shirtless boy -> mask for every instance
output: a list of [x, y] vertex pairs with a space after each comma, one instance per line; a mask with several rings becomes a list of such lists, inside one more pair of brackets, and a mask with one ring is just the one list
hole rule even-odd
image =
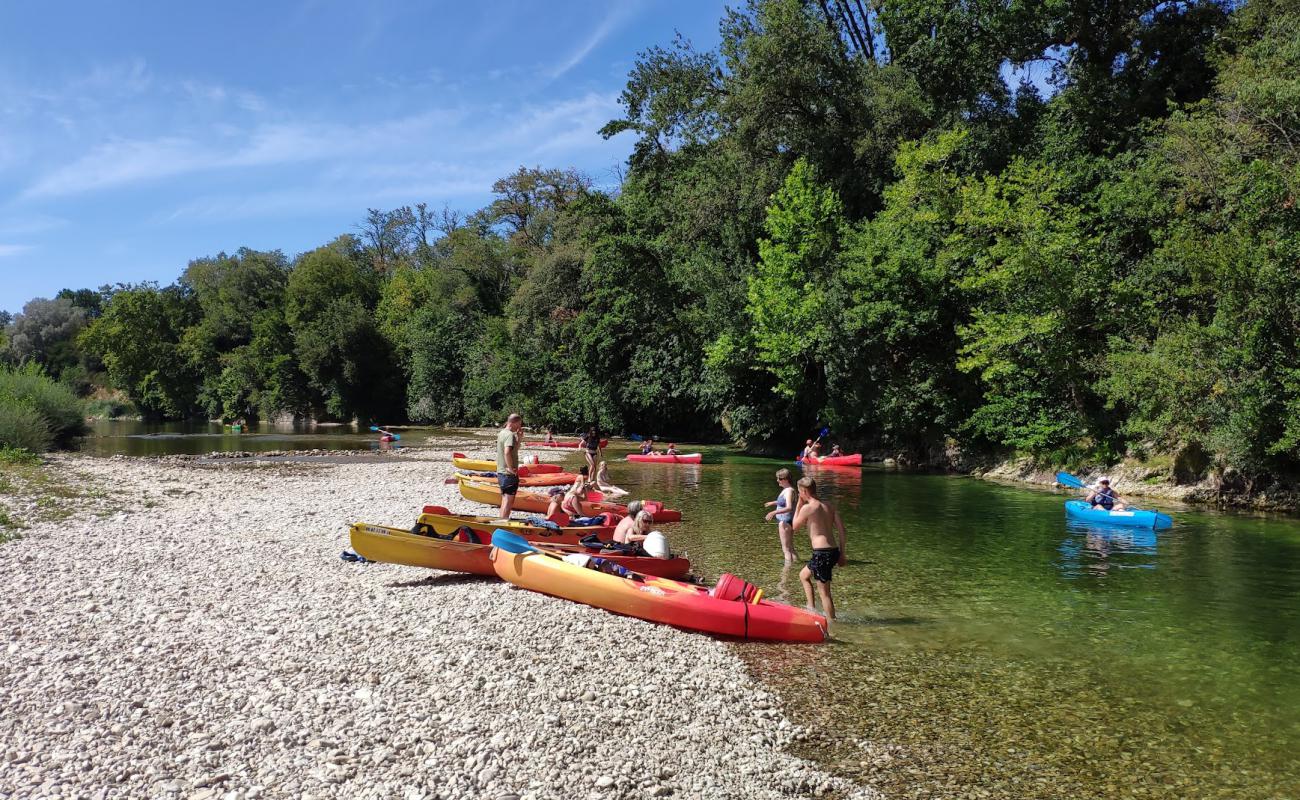
[[[808, 608], [815, 611], [813, 583], [815, 579], [824, 614], [829, 621], [836, 618], [830, 588], [833, 567], [846, 565], [846, 532], [842, 519], [834, 508], [817, 497], [816, 481], [810, 477], [803, 477], [798, 482], [799, 503], [792, 524], [795, 531], [807, 526], [813, 552], [808, 564], [801, 570], [800, 579], [804, 589]], [[831, 540], [833, 529], [837, 535], [837, 544]]]

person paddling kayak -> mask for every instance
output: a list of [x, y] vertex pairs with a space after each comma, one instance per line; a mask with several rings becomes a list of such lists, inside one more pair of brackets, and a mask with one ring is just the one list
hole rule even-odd
[[1098, 479], [1096, 484], [1089, 492], [1085, 499], [1093, 508], [1100, 506], [1108, 511], [1119, 511], [1126, 510], [1126, 505], [1121, 501], [1119, 496], [1111, 487], [1109, 477], [1103, 476]]
[[648, 455], [652, 453], [654, 440], [649, 438], [642, 442], [640, 449], [640, 455]]

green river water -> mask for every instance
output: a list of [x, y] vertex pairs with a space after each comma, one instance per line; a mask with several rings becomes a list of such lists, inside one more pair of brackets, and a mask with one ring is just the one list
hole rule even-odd
[[[909, 474], [871, 468], [810, 471], [839, 506], [849, 528], [849, 565], [836, 571], [833, 589], [840, 616], [830, 643], [816, 646], [738, 644], [751, 669], [778, 689], [796, 720], [813, 730], [802, 753], [901, 797], [1096, 798], [1300, 798], [1300, 520], [1160, 505], [1175, 517], [1175, 527], [1157, 534], [1067, 524], [1061, 505], [1068, 495], [953, 476]], [[612, 478], [635, 495], [659, 498], [684, 512], [686, 523], [665, 528], [676, 548], [688, 551], [697, 572], [708, 578], [731, 571], [765, 588], [770, 596], [802, 604], [797, 565], [784, 570], [774, 524], [763, 522], [764, 504], [778, 493], [773, 472], [785, 463], [707, 447], [704, 465], [644, 465], [613, 460], [628, 450], [610, 450]], [[315, 441], [289, 433], [294, 447], [368, 448], [374, 434], [339, 432]], [[291, 443], [255, 448], [245, 434], [237, 447], [219, 447], [209, 438], [193, 451], [283, 449]], [[796, 533], [797, 550], [807, 558], [807, 537]], [[97, 452], [124, 445], [109, 435]]]

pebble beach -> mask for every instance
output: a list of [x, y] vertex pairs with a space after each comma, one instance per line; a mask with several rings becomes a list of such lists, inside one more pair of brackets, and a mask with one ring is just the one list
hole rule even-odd
[[[0, 549], [6, 597], [0, 611], [5, 650], [0, 675], [0, 797], [325, 798], [679, 798], [878, 797], [872, 789], [847, 782], [788, 752], [807, 733], [785, 716], [778, 698], [747, 669], [735, 649], [745, 647], [521, 590], [496, 580], [393, 565], [344, 562], [348, 523], [362, 521], [408, 528], [424, 502], [484, 514], [445, 483], [452, 443], [439, 439], [438, 447], [333, 461], [194, 460], [58, 457], [105, 494], [68, 519], [36, 524]], [[479, 439], [457, 448], [488, 458]]]

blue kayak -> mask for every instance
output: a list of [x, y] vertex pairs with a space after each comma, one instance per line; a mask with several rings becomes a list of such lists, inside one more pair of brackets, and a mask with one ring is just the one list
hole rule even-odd
[[1083, 521], [1107, 525], [1159, 529], [1171, 528], [1173, 521], [1170, 516], [1153, 511], [1136, 509], [1121, 511], [1108, 511], [1101, 507], [1093, 507], [1084, 501], [1071, 500], [1064, 503], [1067, 516]]

